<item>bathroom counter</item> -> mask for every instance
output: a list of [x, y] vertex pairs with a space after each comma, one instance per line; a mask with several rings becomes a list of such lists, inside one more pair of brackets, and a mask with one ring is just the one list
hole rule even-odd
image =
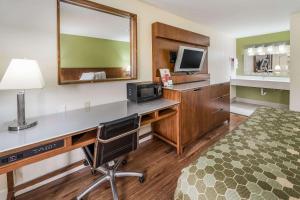
[[241, 75], [239, 76], [235, 76], [231, 77], [231, 82], [230, 80], [231, 85], [236, 86], [254, 87], [259, 88], [275, 89], [284, 90], [290, 90], [290, 78], [288, 77], [284, 77], [264, 76], [245, 76]]

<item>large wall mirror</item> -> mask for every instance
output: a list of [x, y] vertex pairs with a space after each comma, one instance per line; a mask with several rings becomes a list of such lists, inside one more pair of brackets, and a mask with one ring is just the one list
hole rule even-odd
[[58, 78], [59, 84], [83, 83], [137, 79], [137, 16], [134, 14], [89, 1], [81, 0], [57, 0], [58, 40]]
[[282, 42], [278, 43], [263, 44], [249, 47], [244, 50], [244, 75], [261, 75], [265, 73], [269, 75], [280, 76], [289, 76], [290, 54], [290, 46], [288, 42]]

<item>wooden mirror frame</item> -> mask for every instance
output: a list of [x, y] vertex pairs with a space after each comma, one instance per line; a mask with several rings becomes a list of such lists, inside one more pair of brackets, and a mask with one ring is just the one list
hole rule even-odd
[[[133, 80], [137, 79], [137, 15], [132, 13], [114, 8], [94, 2], [86, 0], [57, 0], [57, 38], [58, 72], [58, 85], [71, 84], [91, 83], [102, 82], [116, 81], [129, 80]], [[68, 3], [74, 5], [106, 13], [130, 19], [130, 52], [131, 74], [131, 78], [115, 78], [104, 80], [97, 80], [79, 81], [81, 80], [76, 81], [70, 80], [72, 81], [61, 81], [61, 71], [60, 50], [60, 2]]]

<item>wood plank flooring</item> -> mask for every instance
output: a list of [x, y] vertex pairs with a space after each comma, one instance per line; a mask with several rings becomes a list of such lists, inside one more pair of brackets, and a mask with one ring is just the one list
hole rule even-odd
[[[229, 124], [225, 124], [217, 129], [207, 134], [186, 148], [182, 156], [177, 156], [175, 148], [157, 139], [154, 139], [143, 143], [137, 151], [129, 155], [127, 166], [122, 166], [119, 170], [130, 171], [144, 171], [146, 175], [146, 179], [144, 183], [140, 184], [137, 178], [121, 178], [117, 179], [117, 188], [120, 200], [166, 200], [173, 199], [174, 192], [176, 187], [177, 181], [182, 169], [187, 166], [193, 161], [198, 158], [200, 154], [207, 150], [207, 148], [217, 141], [227, 133], [246, 120], [248, 118], [240, 115], [231, 114], [231, 120]], [[84, 169], [52, 182], [34, 190], [21, 195], [16, 198], [18, 200], [69, 200], [73, 199], [91, 183], [102, 175], [98, 174], [93, 176], [88, 168], [84, 168]], [[108, 183], [99, 187], [89, 194], [85, 199], [94, 200], [111, 200], [112, 198], [111, 190]]]

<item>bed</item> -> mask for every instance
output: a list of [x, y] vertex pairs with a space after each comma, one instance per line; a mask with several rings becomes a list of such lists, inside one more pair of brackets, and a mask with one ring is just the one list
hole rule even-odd
[[229, 200], [242, 199], [253, 199], [257, 200], [264, 199], [268, 200], [277, 199], [300, 199], [300, 113], [279, 109], [267, 108], [263, 107], [258, 109], [248, 120], [223, 138], [210, 148], [195, 161], [187, 167], [183, 169], [178, 181], [174, 199], [177, 200], [185, 200], [204, 199], [211, 200], [216, 199], [220, 200], [225, 199]]

